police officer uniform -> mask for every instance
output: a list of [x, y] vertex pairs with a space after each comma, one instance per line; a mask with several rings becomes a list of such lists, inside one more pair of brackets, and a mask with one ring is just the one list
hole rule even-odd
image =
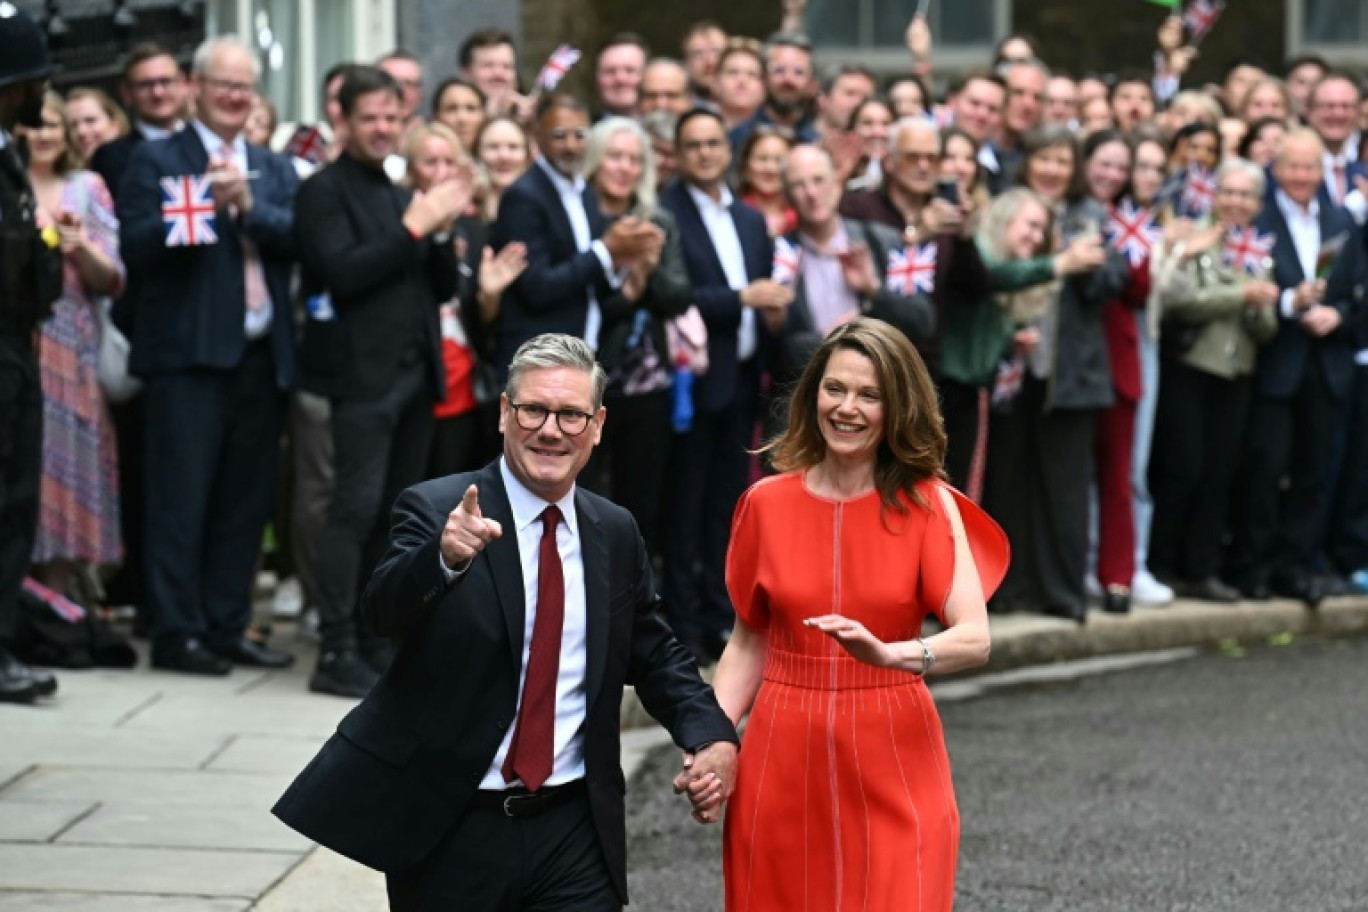
[[42, 397], [34, 331], [61, 292], [62, 260], [56, 238], [38, 231], [35, 196], [10, 131], [17, 123], [37, 124], [51, 66], [42, 33], [30, 16], [9, 0], [0, 0], [0, 702], [30, 703], [56, 691], [56, 680], [49, 672], [32, 669], [15, 659], [4, 645], [14, 633], [18, 597], [32, 554], [39, 509], [42, 439]]

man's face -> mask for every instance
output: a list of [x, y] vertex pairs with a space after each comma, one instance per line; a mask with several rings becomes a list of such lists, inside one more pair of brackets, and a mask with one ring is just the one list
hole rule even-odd
[[884, 169], [893, 182], [904, 192], [919, 197], [925, 197], [932, 192], [940, 170], [940, 141], [934, 130], [908, 126], [899, 130], [895, 147], [890, 147]]
[[1053, 77], [1047, 82], [1045, 101], [1044, 121], [1051, 125], [1066, 126], [1076, 121], [1078, 117], [1078, 100], [1077, 85], [1067, 77]]
[[404, 99], [401, 114], [402, 120], [407, 121], [413, 117], [421, 105], [424, 91], [423, 75], [421, 65], [415, 61], [400, 59], [387, 59], [380, 64], [380, 68], [396, 80], [403, 90]]
[[1355, 86], [1345, 79], [1331, 78], [1320, 83], [1308, 101], [1308, 119], [1311, 127], [1318, 133], [1329, 148], [1337, 151], [1347, 139], [1355, 127], [1358, 112], [1359, 94]]
[[711, 184], [721, 179], [731, 164], [731, 151], [723, 125], [711, 116], [697, 116], [687, 122], [680, 132], [678, 153], [678, 171], [684, 179], [699, 185]]
[[1300, 117], [1306, 113], [1308, 99], [1312, 89], [1315, 85], [1324, 76], [1324, 71], [1319, 65], [1312, 63], [1305, 63], [1295, 67], [1286, 77], [1286, 87], [1293, 103], [1295, 111]]
[[386, 157], [393, 153], [401, 130], [401, 102], [390, 90], [378, 90], [361, 95], [356, 99], [351, 113], [347, 120], [347, 152], [359, 161], [378, 167], [382, 165]]
[[516, 68], [516, 54], [513, 47], [507, 43], [472, 50], [470, 64], [465, 73], [465, 77], [480, 89], [487, 99], [502, 99], [515, 90], [517, 81]]
[[1241, 65], [1234, 68], [1227, 77], [1222, 90], [1227, 109], [1233, 111], [1239, 110], [1248, 91], [1264, 74], [1262, 70], [1257, 67], [1248, 65]]
[[197, 117], [212, 131], [223, 136], [238, 134], [244, 129], [254, 104], [255, 76], [252, 61], [241, 48], [225, 46], [217, 50], [209, 60], [204, 72], [194, 76], [193, 80]]
[[172, 126], [182, 115], [186, 97], [186, 81], [175, 60], [168, 56], [160, 56], [143, 61], [130, 71], [122, 89], [123, 99], [137, 119], [154, 126], [165, 128]]
[[762, 65], [757, 58], [748, 53], [734, 52], [727, 56], [716, 74], [713, 96], [724, 109], [750, 112], [763, 103], [765, 96]]
[[789, 112], [795, 111], [810, 99], [813, 87], [812, 56], [800, 48], [785, 46], [776, 46], [769, 51], [766, 78], [766, 86], [769, 103], [778, 111]]
[[1005, 95], [1002, 87], [986, 79], [972, 79], [954, 100], [954, 122], [981, 143], [995, 135], [1000, 124]]
[[640, 114], [645, 115], [657, 110], [663, 110], [679, 115], [688, 110], [691, 105], [688, 89], [688, 76], [686, 71], [670, 63], [657, 63], [647, 68], [641, 84]]
[[1138, 83], [1125, 83], [1117, 86], [1112, 101], [1113, 112], [1118, 127], [1125, 132], [1131, 131], [1141, 124], [1150, 121], [1154, 116], [1154, 104], [1152, 94], [1148, 86]]
[[1306, 138], [1291, 137], [1284, 140], [1281, 153], [1274, 166], [1274, 174], [1279, 186], [1291, 199], [1303, 207], [1308, 206], [1315, 197], [1324, 178], [1322, 154], [1318, 144]]
[[545, 112], [538, 124], [538, 145], [544, 157], [557, 171], [568, 178], [579, 173], [583, 161], [589, 126], [588, 116], [583, 112], [569, 108], [555, 107]]
[[855, 109], [865, 100], [873, 95], [877, 88], [872, 79], [862, 73], [850, 73], [838, 77], [832, 85], [830, 91], [819, 95], [818, 105], [823, 121], [828, 129], [839, 131], [846, 130]]
[[1046, 82], [1044, 74], [1036, 66], [1018, 65], [1011, 68], [1006, 76], [1007, 90], [1003, 119], [1007, 131], [1016, 136], [1022, 136], [1039, 126], [1044, 109]]
[[658, 138], [653, 136], [650, 141], [657, 175], [657, 185], [662, 188], [673, 179], [677, 171], [677, 158], [674, 143], [670, 140]]
[[719, 29], [707, 29], [692, 36], [684, 47], [685, 63], [691, 81], [704, 90], [711, 91], [712, 84], [718, 61], [726, 43], [726, 35]]
[[627, 114], [635, 112], [639, 99], [646, 58], [644, 50], [634, 45], [617, 45], [606, 49], [599, 56], [596, 72], [596, 78], [599, 95], [605, 108], [611, 112]]
[[822, 234], [836, 218], [841, 189], [836, 180], [829, 160], [822, 152], [811, 146], [800, 145], [791, 152], [785, 166], [784, 177], [785, 191], [797, 215], [802, 229], [808, 234]]
[[[568, 494], [578, 474], [588, 461], [593, 449], [600, 441], [607, 410], [594, 408], [591, 377], [587, 372], [571, 367], [531, 369], [521, 375], [512, 400], [507, 393], [501, 399], [499, 428], [504, 440], [504, 457], [509, 470], [528, 490], [547, 501], [556, 502]], [[582, 430], [573, 434], [562, 431], [561, 424], [571, 425], [584, 419], [568, 415], [557, 416], [551, 412], [573, 411], [589, 418]], [[538, 427], [526, 428], [537, 423], [538, 411], [546, 418]]]

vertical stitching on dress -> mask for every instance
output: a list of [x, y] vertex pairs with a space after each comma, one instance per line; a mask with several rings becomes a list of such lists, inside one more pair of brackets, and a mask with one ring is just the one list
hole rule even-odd
[[[833, 640], [829, 643], [836, 653], [831, 663], [830, 678], [832, 689], [828, 699], [827, 738], [829, 773], [832, 805], [835, 876], [835, 897], [834, 912], [839, 912], [841, 907], [843, 884], [843, 866], [835, 726], [840, 665], [839, 656], [843, 648]], [[841, 604], [841, 538], [843, 507], [839, 503], [835, 505], [833, 545], [833, 614], [840, 614]]]
[[756, 787], [755, 802], [750, 829], [751, 839], [751, 845], [747, 865], [747, 890], [742, 909], [749, 908], [750, 891], [754, 882], [753, 870], [755, 858], [758, 853], [756, 844], [757, 825], [765, 781], [765, 775], [771, 742], [775, 727], [773, 718], [771, 718], [764, 752], [761, 763], [759, 779]]
[[872, 847], [869, 807], [867, 797], [865, 793], [859, 759], [858, 746], [857, 715], [852, 706], [851, 717], [852, 749], [855, 765], [855, 777], [859, 790], [864, 813], [865, 835], [864, 855], [865, 859], [865, 871], [861, 909], [868, 910], [870, 883], [871, 877], [870, 873], [871, 865]]
[[914, 855], [916, 859], [917, 887], [917, 909], [922, 908], [922, 879], [921, 861], [922, 835], [919, 815], [909, 789], [906, 776], [898, 749], [898, 744], [893, 719], [893, 714], [891, 710], [887, 715], [889, 726], [890, 742], [908, 806], [912, 814], [916, 835], [916, 847]]

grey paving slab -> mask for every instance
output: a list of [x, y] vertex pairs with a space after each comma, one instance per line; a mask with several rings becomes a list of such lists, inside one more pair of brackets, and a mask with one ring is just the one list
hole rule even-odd
[[28, 801], [0, 800], [0, 841], [31, 842], [47, 842], [93, 808], [96, 802], [88, 801]]
[[0, 893], [0, 912], [247, 912], [251, 907], [251, 901], [246, 899], [225, 899], [166, 897], [150, 895], [107, 895], [41, 892]]
[[183, 850], [0, 844], [0, 892], [47, 890], [92, 893], [141, 893], [167, 896], [255, 898], [263, 893], [300, 859], [300, 853], [221, 852]]
[[256, 691], [243, 695], [231, 694], [213, 701], [184, 697], [163, 700], [141, 712], [124, 726], [128, 731], [165, 730], [187, 732], [233, 733], [287, 736], [315, 736], [321, 740], [334, 730], [338, 721], [356, 704], [352, 701], [310, 694], [301, 686], [298, 691], [283, 693], [263, 693]]
[[44, 766], [73, 766], [165, 769], [169, 768], [198, 769], [227, 744], [229, 736], [221, 732], [199, 731], [182, 732], [160, 731], [129, 731], [122, 729], [73, 727], [27, 731], [21, 738], [22, 743], [5, 748], [32, 764]]
[[298, 773], [317, 752], [324, 739], [319, 736], [291, 737], [260, 735], [234, 736], [225, 749], [219, 752], [205, 768], [217, 771], [250, 772], [283, 772]]
[[252, 912], [375, 912], [388, 908], [383, 875], [320, 846], [313, 852], [285, 878], [260, 900]]
[[115, 801], [125, 804], [162, 806], [252, 807], [267, 810], [292, 779], [289, 775], [203, 772], [77, 768], [44, 768], [40, 767], [5, 791], [3, 796], [10, 800], [30, 800]]
[[302, 853], [312, 846], [311, 842], [291, 830], [259, 806], [164, 806], [124, 804], [112, 802], [102, 805], [93, 813], [62, 834], [56, 844], [64, 844], [281, 851]]

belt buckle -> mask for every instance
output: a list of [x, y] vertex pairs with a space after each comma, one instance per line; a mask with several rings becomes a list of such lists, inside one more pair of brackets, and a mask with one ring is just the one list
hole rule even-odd
[[505, 815], [510, 818], [519, 818], [521, 815], [514, 810], [518, 807], [518, 802], [531, 798], [534, 805], [537, 797], [529, 793], [523, 795], [511, 795], [507, 796], [503, 799], [502, 808]]

